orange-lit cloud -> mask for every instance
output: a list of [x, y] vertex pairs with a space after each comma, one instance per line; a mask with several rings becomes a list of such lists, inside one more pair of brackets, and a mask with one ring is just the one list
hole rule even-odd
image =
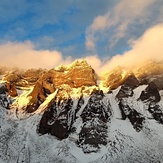
[[120, 66], [133, 69], [145, 62], [149, 60], [152, 60], [159, 61], [163, 60], [163, 45], [162, 47], [163, 39], [163, 24], [159, 24], [157, 25], [152, 27], [147, 30], [146, 31], [140, 38], [136, 40], [131, 43], [131, 50], [127, 51], [126, 52], [122, 54], [118, 54], [112, 57], [111, 59], [105, 60], [105, 62], [101, 61], [97, 56], [90, 56], [85, 58], [90, 65], [98, 71], [96, 72], [106, 72], [118, 66]]
[[163, 48], [162, 44], [163, 40], [163, 24], [159, 24], [149, 29], [138, 39], [134, 41], [133, 41], [131, 50], [128, 51], [121, 55], [117, 55], [115, 56], [110, 60], [108, 65], [111, 65], [108, 67], [112, 67], [116, 65], [120, 65], [130, 67], [134, 67], [137, 65], [139, 65], [148, 60], [152, 60], [159, 61], [163, 60]]
[[[132, 41], [131, 46], [131, 50], [127, 51], [126, 52], [122, 54], [118, 54], [109, 59], [101, 59], [96, 55], [88, 56], [81, 59], [84, 59], [95, 69], [97, 73], [106, 72], [107, 72], [114, 68], [118, 66], [122, 66], [128, 68], [135, 68], [145, 62], [145, 61], [152, 60], [158, 61], [163, 60], [163, 45], [162, 47], [163, 39], [163, 24], [159, 24], [157, 25], [152, 27], [147, 30], [146, 31], [140, 38], [134, 41]], [[31, 42], [17, 43], [13, 43], [9, 42], [0, 46], [0, 51], [1, 65], [18, 67], [23, 68], [46, 68], [48, 69], [53, 68], [60, 65], [61, 64], [66, 65], [70, 64], [73, 60], [70, 56], [64, 59], [63, 58], [62, 54], [58, 51], [40, 50], [36, 50], [35, 51], [34, 46]]]
[[61, 52], [53, 50], [54, 51], [44, 50], [36, 50], [35, 51], [34, 46], [31, 42], [27, 41], [28, 42], [21, 43], [17, 43], [9, 42], [5, 44], [0, 45], [0, 56], [1, 60], [0, 65], [2, 66], [17, 67], [26, 69], [29, 68], [52, 68], [61, 64], [65, 64], [66, 65], [70, 63], [71, 63], [71, 57], [68, 57], [64, 60], [63, 60]]

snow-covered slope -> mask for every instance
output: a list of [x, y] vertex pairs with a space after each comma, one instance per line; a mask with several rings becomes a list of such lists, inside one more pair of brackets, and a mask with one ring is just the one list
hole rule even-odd
[[[141, 92], [146, 86], [140, 86], [134, 90], [134, 96], [126, 99], [130, 107], [133, 108], [142, 114], [145, 118], [142, 130], [138, 132], [134, 129], [129, 119], [122, 120], [122, 116], [118, 105], [119, 101], [115, 97], [119, 89], [115, 90], [110, 94], [104, 94], [104, 97], [98, 101], [103, 106], [107, 113], [109, 113], [107, 120], [104, 124], [106, 125], [105, 138], [104, 143], [94, 146], [90, 142], [80, 142], [79, 139], [86, 141], [86, 136], [82, 138], [81, 130], [84, 125], [87, 125], [88, 129], [92, 125], [98, 125], [97, 119], [98, 115], [96, 111], [96, 117], [92, 122], [91, 119], [83, 122], [81, 115], [84, 111], [84, 108], [88, 110], [91, 104], [97, 104], [97, 100], [90, 104], [88, 97], [84, 97], [84, 102], [81, 107], [77, 117], [74, 121], [72, 126], [76, 128], [76, 131], [72, 132], [66, 139], [60, 140], [56, 137], [49, 134], [39, 135], [36, 131], [42, 117], [43, 113], [37, 112], [34, 114], [30, 114], [22, 119], [14, 118], [16, 113], [15, 110], [7, 110], [1, 106], [0, 111], [0, 162], [7, 162], [11, 163], [16, 162], [20, 163], [23, 162], [29, 163], [30, 162], [35, 163], [42, 162], [40, 163], [49, 162], [72, 162], [76, 163], [97, 162], [146, 162], [159, 162], [163, 161], [162, 153], [163, 149], [163, 126], [155, 120], [148, 117], [147, 104], [137, 100]], [[159, 105], [163, 106], [163, 101], [161, 100]], [[97, 130], [90, 130], [95, 133]], [[97, 141], [101, 141], [97, 139]]]
[[[11, 97], [5, 83], [0, 83], [0, 163], [51, 163], [123, 163], [135, 163], [139, 162], [143, 163], [150, 162], [159, 163], [163, 162], [163, 91], [157, 87], [155, 83], [152, 82], [140, 83], [133, 73], [128, 73], [124, 78], [120, 78], [119, 87], [116, 83], [116, 89], [107, 91], [108, 87], [101, 87], [97, 85], [85, 85], [78, 87], [72, 87], [68, 84], [64, 84], [57, 86], [49, 77], [46, 73], [34, 85], [31, 84], [26, 87], [21, 87], [16, 85], [17, 93], [17, 97]], [[62, 66], [65, 70], [65, 75], [74, 69], [72, 65], [67, 69]], [[78, 61], [77, 65], [80, 71], [86, 63], [82, 61], [82, 67]], [[93, 77], [88, 83], [96, 83]], [[89, 66], [89, 72], [94, 73]], [[61, 72], [61, 67], [56, 70]], [[82, 82], [86, 79], [83, 77]], [[51, 88], [55, 85], [55, 89]], [[86, 67], [85, 72], [88, 72]], [[30, 113], [29, 110], [26, 108], [30, 108]]]

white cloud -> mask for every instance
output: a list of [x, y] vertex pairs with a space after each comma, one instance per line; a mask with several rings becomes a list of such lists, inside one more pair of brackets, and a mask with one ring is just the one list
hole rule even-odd
[[[109, 40], [110, 46], [111, 47], [115, 46], [119, 39], [123, 38], [127, 34], [129, 29], [133, 29], [135, 25], [139, 24], [146, 25], [147, 22], [147, 28], [148, 28], [155, 23], [157, 24], [159, 21], [159, 19], [161, 11], [155, 12], [151, 9], [154, 5], [156, 9], [157, 8], [162, 8], [159, 2], [162, 0], [146, 0], [138, 1], [140, 0], [135, 1], [127, 0], [120, 0], [118, 4], [113, 7], [113, 9], [108, 11], [105, 15], [101, 15], [96, 17], [91, 25], [87, 28], [86, 33], [86, 42], [85, 44], [88, 50], [96, 51], [96, 44], [101, 38], [105, 36]], [[156, 16], [158, 21], [154, 20], [150, 20], [149, 22], [150, 17], [153, 13], [158, 16]], [[135, 29], [136, 32], [141, 29]], [[150, 9], [148, 8], [151, 7]]]
[[27, 41], [23, 43], [18, 43], [10, 42], [0, 45], [0, 55], [1, 61], [0, 65], [5, 66], [14, 67], [25, 68], [48, 68], [48, 69], [52, 68], [61, 64], [68, 64], [72, 61], [70, 57], [68, 57], [64, 60], [62, 57], [62, 53], [58, 51], [52, 50], [54, 51], [44, 50], [36, 50], [35, 51], [34, 46], [31, 42]]
[[[105, 59], [101, 60], [97, 55], [88, 56], [84, 58], [95, 70], [98, 73], [103, 72], [107, 72], [114, 68], [118, 66], [120, 66], [132, 69], [135, 68], [145, 62], [149, 60], [152, 60], [159, 61], [163, 60], [163, 48], [162, 44], [163, 40], [163, 24], [158, 24], [146, 30], [143, 35], [139, 38], [131, 42], [131, 50], [129, 50], [122, 54], [118, 54], [109, 59]], [[63, 64], [65, 65], [69, 64], [74, 60], [70, 57], [66, 57], [68, 58], [63, 59], [62, 53], [58, 51], [40, 50], [35, 50], [35, 46], [29, 41], [22, 43], [18, 43], [10, 42], [0, 45], [0, 51], [1, 65], [10, 66], [15, 66], [23, 68], [47, 68], [49, 69], [61, 65], [59, 64]]]
[[118, 66], [121, 66], [125, 68], [129, 68], [131, 70], [138, 67], [139, 66], [145, 62], [150, 60], [159, 61], [163, 61], [163, 45], [162, 47], [163, 39], [163, 24], [159, 24], [152, 27], [145, 31], [145, 33], [138, 39], [132, 42], [131, 46], [131, 50], [127, 51], [121, 55], [119, 54], [116, 55], [111, 58], [112, 59], [105, 60], [105, 62], [101, 61], [98, 56], [90, 56], [85, 58], [90, 65], [99, 73], [100, 72], [107, 72], [114, 68]]

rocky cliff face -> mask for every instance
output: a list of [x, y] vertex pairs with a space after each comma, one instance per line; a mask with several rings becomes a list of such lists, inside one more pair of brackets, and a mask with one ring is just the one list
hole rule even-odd
[[139, 68], [134, 71], [135, 74], [139, 80], [142, 84], [146, 84], [152, 82], [160, 89], [163, 89], [163, 82], [162, 84], [163, 75], [162, 77], [163, 71], [163, 62], [160, 61], [159, 64], [157, 61], [157, 63], [152, 61], [148, 61], [150, 62], [146, 63]]
[[96, 76], [94, 70], [84, 61], [77, 61], [68, 67], [63, 67], [63, 66], [56, 68], [58, 69], [53, 69], [49, 71], [39, 78], [33, 90], [28, 96], [31, 96], [32, 98], [26, 109], [28, 113], [29, 112], [32, 112], [36, 110], [39, 106], [39, 103], [44, 102], [49, 93], [50, 94], [53, 93], [56, 89], [60, 89], [63, 90], [64, 88], [65, 95], [67, 91], [68, 92], [67, 88], [68, 89], [72, 90], [70, 89], [77, 88], [87, 86], [87, 87], [96, 85]]
[[[93, 162], [155, 162], [159, 162], [163, 161], [162, 157], [163, 143], [163, 91], [153, 80], [144, 80], [142, 83], [142, 76], [137, 73], [125, 70], [119, 67], [110, 72], [105, 75], [103, 83], [107, 91], [101, 90], [97, 83], [97, 78], [94, 70], [84, 61], [77, 61], [69, 66], [62, 66], [48, 71], [44, 70], [36, 71], [32, 70], [11, 75], [5, 76], [4, 83], [0, 84], [0, 144], [2, 148], [0, 150], [0, 162]], [[158, 69], [157, 74], [160, 78], [162, 70]], [[144, 79], [150, 79], [147, 73]], [[21, 85], [22, 81], [27, 84]], [[38, 72], [39, 76], [36, 75]], [[30, 78], [32, 76], [33, 80]]]

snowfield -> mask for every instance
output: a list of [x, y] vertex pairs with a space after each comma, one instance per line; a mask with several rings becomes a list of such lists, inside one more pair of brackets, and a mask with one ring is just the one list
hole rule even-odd
[[[145, 117], [142, 130], [138, 132], [134, 129], [128, 118], [122, 121], [122, 116], [119, 107], [119, 101], [115, 97], [120, 88], [118, 88], [111, 93], [104, 93], [105, 97], [102, 99], [103, 105], [109, 103], [112, 114], [110, 117], [110, 121], [107, 122], [107, 145], [100, 145], [98, 152], [84, 153], [83, 151], [76, 142], [79, 138], [79, 133], [83, 124], [82, 119], [80, 116], [82, 113], [90, 98], [86, 96], [84, 98], [84, 103], [77, 114], [78, 117], [72, 126], [76, 128], [75, 132], [70, 134], [68, 138], [60, 140], [56, 137], [49, 134], [40, 135], [36, 132], [39, 123], [43, 114], [44, 109], [56, 94], [56, 91], [48, 97], [40, 106], [38, 110], [31, 114], [27, 114], [20, 112], [15, 108], [8, 110], [1, 106], [0, 109], [0, 163], [139, 163], [159, 163], [163, 162], [163, 125], [154, 120], [147, 109], [147, 104], [139, 100], [137, 100], [143, 90], [147, 87], [145, 84], [134, 89], [134, 95], [126, 99], [127, 104]], [[22, 106], [21, 100], [17, 100], [17, 106]], [[163, 97], [159, 103], [159, 105], [163, 108]], [[78, 103], [74, 102], [73, 109]], [[160, 92], [161, 98], [163, 95], [162, 90]], [[25, 99], [25, 94], [20, 97]], [[86, 148], [92, 148], [89, 144]]]

